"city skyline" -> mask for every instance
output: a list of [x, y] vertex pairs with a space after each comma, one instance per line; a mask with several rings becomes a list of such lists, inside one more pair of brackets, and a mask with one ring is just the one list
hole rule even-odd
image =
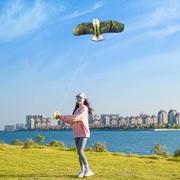
[[[0, 73], [1, 89], [0, 98], [1, 102], [0, 107], [0, 129], [3, 129], [5, 124], [23, 123], [26, 114], [42, 114], [47, 117], [51, 116], [54, 111], [59, 111], [63, 114], [71, 114], [74, 108], [76, 94], [83, 91], [88, 97], [92, 106], [95, 110], [94, 114], [102, 114], [106, 112], [112, 114], [120, 113], [126, 116], [143, 113], [153, 114], [157, 112], [161, 109], [167, 110], [171, 109], [180, 109], [180, 103], [179, 99], [180, 85], [179, 81], [180, 73], [180, 63], [179, 59], [180, 55], [180, 25], [179, 21], [180, 15], [180, 3], [178, 0], [146, 1], [141, 0], [130, 2], [123, 0], [115, 0], [111, 1], [103, 0], [96, 0], [80, 2], [67, 0], [44, 1], [38, 0], [27, 1], [23, 0], [4, 0], [0, 2], [0, 21], [1, 25], [0, 34]], [[72, 28], [81, 22], [90, 22], [95, 16], [102, 20], [114, 19], [125, 24], [124, 32], [117, 34], [104, 34], [105, 40], [98, 43], [91, 42], [91, 36], [75, 37], [72, 34]], [[81, 67], [77, 66], [81, 61]]]
[[[147, 113], [134, 116], [135, 115], [127, 116], [123, 116], [119, 114], [103, 114], [97, 115], [99, 114], [94, 114], [93, 117], [89, 118], [89, 120], [90, 128], [97, 127], [102, 127], [100, 128], [109, 127], [117, 127], [122, 128], [123, 126], [128, 127], [133, 127], [140, 126], [137, 128], [142, 128], [146, 127], [153, 128], [157, 128], [159, 127], [155, 125], [168, 125], [168, 128], [170, 127], [169, 125], [176, 125], [180, 128], [180, 113], [174, 109], [170, 109], [168, 112], [161, 110], [156, 114], [158, 115], [152, 114], [147, 114]], [[5, 125], [4, 128], [5, 131], [14, 130], [37, 129], [63, 129], [69, 127], [69, 125], [60, 120], [60, 121], [53, 120], [53, 118], [49, 117], [45, 117], [42, 115], [26, 115], [26, 123], [24, 124], [20, 124], [12, 125], [14, 124]]]

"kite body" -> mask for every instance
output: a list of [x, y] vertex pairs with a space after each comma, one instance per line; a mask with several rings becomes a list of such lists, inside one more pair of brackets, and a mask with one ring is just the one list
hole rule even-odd
[[118, 33], [123, 31], [124, 29], [124, 24], [118, 22], [113, 20], [104, 21], [100, 22], [98, 18], [94, 18], [92, 22], [85, 23], [81, 23], [79, 24], [74, 28], [73, 29], [73, 34], [76, 36], [91, 34], [93, 35], [92, 37], [92, 41], [98, 42], [103, 40], [105, 38], [101, 35], [104, 33]]
[[104, 39], [100, 32], [100, 21], [96, 18], [94, 18], [92, 23], [93, 25], [93, 34], [92, 41], [102, 41]]

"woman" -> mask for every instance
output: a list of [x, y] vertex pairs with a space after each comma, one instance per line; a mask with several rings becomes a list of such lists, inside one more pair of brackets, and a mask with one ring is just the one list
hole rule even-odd
[[72, 115], [60, 115], [59, 113], [59, 117], [57, 119], [63, 120], [66, 123], [71, 124], [73, 129], [75, 142], [77, 150], [78, 155], [79, 157], [79, 161], [81, 168], [80, 172], [78, 173], [78, 177], [89, 176], [93, 175], [93, 172], [90, 170], [88, 162], [86, 157], [84, 153], [84, 149], [88, 138], [90, 137], [90, 133], [88, 119], [88, 115], [92, 116], [92, 108], [90, 108], [90, 106], [86, 96], [84, 93], [79, 93], [76, 97], [76, 104]]

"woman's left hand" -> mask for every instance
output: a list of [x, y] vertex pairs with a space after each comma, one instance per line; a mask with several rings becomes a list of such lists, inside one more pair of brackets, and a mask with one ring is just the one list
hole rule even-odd
[[54, 120], [58, 120], [61, 119], [61, 114], [57, 111], [53, 113], [53, 118]]

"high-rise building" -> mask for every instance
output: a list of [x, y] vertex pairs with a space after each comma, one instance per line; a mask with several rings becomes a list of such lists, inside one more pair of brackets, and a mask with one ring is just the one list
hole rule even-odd
[[139, 116], [137, 116], [135, 117], [137, 125], [142, 125], [143, 123], [143, 119]]
[[94, 115], [93, 120], [93, 127], [100, 127], [101, 123], [100, 121], [100, 117], [98, 115]]
[[133, 116], [132, 115], [129, 119], [129, 125], [137, 125], [137, 121], [135, 117]]
[[119, 126], [128, 126], [128, 121], [123, 117], [119, 117]]
[[13, 125], [5, 125], [4, 128], [5, 131], [14, 131], [15, 130], [15, 126]]
[[127, 116], [125, 118], [127, 125], [128, 126], [130, 122], [130, 118], [131, 117]]
[[152, 124], [157, 124], [158, 122], [157, 117], [154, 115], [152, 115], [151, 118]]
[[38, 128], [40, 125], [43, 119], [43, 116], [41, 115], [27, 115], [26, 118], [26, 125], [27, 129], [31, 129]]
[[119, 122], [119, 115], [117, 116], [118, 115], [114, 116], [111, 116], [111, 126], [116, 127], [117, 127], [117, 126]]
[[168, 122], [168, 116], [166, 111], [162, 110], [158, 112], [158, 124], [162, 124], [160, 125], [164, 124], [167, 124]]
[[27, 115], [26, 118], [26, 123], [27, 129], [42, 128], [48, 128], [50, 127], [52, 123], [52, 119], [50, 118], [46, 118], [41, 115]]
[[171, 124], [175, 124], [176, 118], [175, 117], [177, 112], [175, 111], [177, 110], [173, 110], [171, 109], [168, 113], [168, 123]]
[[62, 129], [65, 125], [64, 121], [61, 120], [57, 122], [58, 126], [60, 126]]
[[150, 115], [146, 115], [144, 118], [144, 124], [148, 126], [152, 124], [152, 120]]
[[119, 118], [119, 114], [101, 114], [101, 123], [102, 125], [106, 125], [108, 123], [109, 124], [114, 123], [112, 124], [117, 124], [117, 122]]
[[52, 120], [49, 116], [47, 119], [46, 117], [46, 126], [51, 126], [52, 124]]
[[145, 113], [141, 113], [140, 115], [139, 113], [139, 117], [142, 119], [142, 123], [145, 124], [146, 124], [146, 119], [145, 121], [146, 116], [147, 116], [149, 115]]
[[106, 126], [110, 126], [111, 122], [111, 120], [109, 116], [105, 116], [104, 119], [104, 123]]
[[16, 130], [21, 130], [25, 129], [25, 124], [16, 124]]
[[175, 117], [175, 124], [176, 124], [180, 125], [180, 113], [177, 113]]

